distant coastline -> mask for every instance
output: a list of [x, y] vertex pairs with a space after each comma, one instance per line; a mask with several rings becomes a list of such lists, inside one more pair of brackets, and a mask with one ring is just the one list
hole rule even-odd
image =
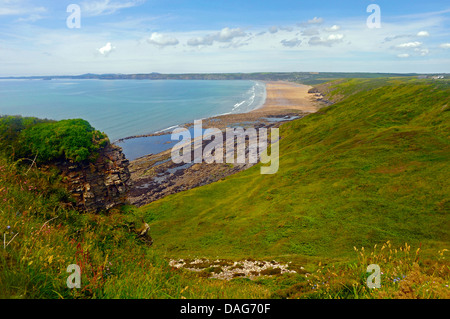
[[243, 73], [194, 73], [172, 74], [165, 74], [153, 72], [154, 73], [128, 74], [93, 74], [91, 73], [79, 75], [58, 75], [36, 76], [6, 76], [0, 77], [0, 80], [22, 80], [26, 79], [31, 80], [47, 80], [70, 79], [89, 79], [112, 80], [205, 80], [249, 80], [272, 81], [280, 81], [299, 82], [310, 85], [326, 82], [333, 79], [342, 78], [368, 78], [418, 76], [416, 77], [443, 75], [448, 78], [449, 74], [441, 74], [397, 73], [375, 73], [353, 72], [265, 72]]

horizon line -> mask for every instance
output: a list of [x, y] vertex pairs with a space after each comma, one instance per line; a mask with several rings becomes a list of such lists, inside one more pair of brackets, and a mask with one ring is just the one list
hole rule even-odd
[[90, 73], [76, 74], [54, 75], [16, 75], [0, 76], [0, 79], [23, 78], [49, 78], [56, 77], [54, 78], [72, 77], [95, 76], [124, 76], [147, 75], [175, 76], [178, 75], [241, 75], [264, 74], [307, 74], [314, 75], [326, 73], [337, 74], [381, 74], [404, 75], [450, 75], [450, 73], [438, 73], [432, 72], [428, 73], [406, 72], [379, 72], [349, 71], [340, 71], [336, 72], [326, 71], [318, 72], [320, 71], [295, 71], [291, 72], [279, 71], [260, 71], [256, 72], [219, 72], [203, 73], [201, 72], [197, 73], [193, 72], [179, 73], [162, 73], [158, 72], [142, 73]]

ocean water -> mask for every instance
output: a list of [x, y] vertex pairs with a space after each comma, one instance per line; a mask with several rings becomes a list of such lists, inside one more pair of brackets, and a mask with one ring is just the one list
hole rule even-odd
[[[170, 149], [176, 145], [180, 140], [172, 140], [172, 135], [171, 137], [172, 130], [168, 130], [166, 134], [151, 136], [147, 136], [128, 139], [114, 143], [121, 147], [126, 157], [130, 160], [134, 160], [140, 157], [151, 154], [157, 154], [166, 150]], [[194, 130], [193, 126], [188, 128], [192, 138], [194, 138]], [[201, 132], [204, 133], [205, 129]]]
[[49, 80], [0, 80], [0, 115], [13, 115], [32, 116], [57, 120], [73, 118], [82, 118], [90, 122], [92, 126], [108, 135], [111, 141], [131, 136], [155, 133], [186, 123], [192, 123], [196, 120], [222, 114], [247, 112], [259, 107], [264, 103], [266, 95], [264, 83], [256, 81], [235, 81], [191, 80], [187, 81], [179, 80]]

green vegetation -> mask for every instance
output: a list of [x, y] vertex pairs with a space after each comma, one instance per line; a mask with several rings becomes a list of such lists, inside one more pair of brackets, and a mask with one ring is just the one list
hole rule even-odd
[[8, 148], [9, 154], [16, 158], [36, 157], [37, 162], [46, 162], [59, 159], [66, 159], [78, 162], [85, 160], [95, 155], [97, 150], [107, 145], [109, 141], [106, 135], [94, 129], [87, 121], [79, 119], [74, 119], [57, 121], [41, 120], [34, 118], [23, 118], [19, 116], [2, 116], [0, 119], [0, 145], [4, 148]]
[[[68, 208], [68, 194], [60, 187], [58, 174], [45, 174], [35, 168], [29, 169], [0, 156], [0, 298], [179, 298], [266, 298], [270, 296], [269, 289], [251, 282], [235, 282], [231, 283], [210, 280], [184, 270], [174, 271], [161, 254], [148, 247], [146, 243], [138, 239], [133, 229], [139, 227], [140, 217], [131, 206], [101, 214], [81, 214], [77, 211]], [[69, 274], [65, 271], [70, 264], [78, 264], [82, 269], [82, 288], [70, 290], [65, 284]]]
[[[327, 98], [337, 103], [308, 116], [282, 125], [280, 131], [280, 168], [276, 175], [260, 175], [260, 164], [215, 183], [169, 196], [141, 208], [129, 207], [98, 214], [80, 214], [69, 207], [70, 197], [60, 188], [57, 174], [46, 174], [0, 155], [0, 233], [4, 239], [0, 252], [0, 297], [27, 298], [348, 298], [449, 298], [450, 265], [447, 259], [450, 230], [449, 224], [450, 154], [450, 82], [395, 78], [339, 80], [317, 86]], [[265, 275], [253, 280], [238, 277], [229, 281], [207, 278], [212, 273], [220, 272], [220, 267], [211, 267], [199, 273], [170, 268], [168, 258], [218, 258], [237, 261], [251, 258], [292, 263], [292, 269], [306, 268], [295, 274], [282, 274], [269, 268]], [[66, 288], [67, 266], [75, 263], [83, 267], [82, 289], [70, 290]], [[382, 289], [369, 290], [366, 285], [367, 264], [379, 264], [382, 272]], [[151, 247], [138, 239], [134, 230], [140, 225], [141, 216], [150, 224], [154, 243]], [[44, 123], [27, 122], [36, 129]], [[29, 134], [38, 136], [38, 132], [29, 128]]]
[[151, 224], [156, 248], [174, 256], [192, 256], [241, 258], [249, 256], [255, 258], [273, 257], [288, 260], [333, 260], [351, 256], [354, 247], [371, 246], [389, 240], [396, 244], [407, 242], [413, 245], [422, 244], [431, 250], [448, 246], [450, 230], [449, 223], [450, 150], [449, 146], [450, 118], [449, 108], [450, 96], [449, 82], [440, 82], [397, 79], [355, 80], [342, 81], [330, 86], [329, 96], [349, 96], [317, 113], [283, 125], [280, 130], [280, 169], [275, 175], [260, 175], [260, 164], [216, 183], [167, 197], [142, 208]]
[[14, 154], [14, 150], [20, 147], [19, 143], [19, 139], [20, 133], [24, 130], [36, 125], [40, 123], [51, 123], [55, 121], [45, 119], [45, 120], [32, 117], [10, 116], [0, 116], [0, 145], [3, 149], [3, 153], [8, 152], [6, 153], [10, 155]]

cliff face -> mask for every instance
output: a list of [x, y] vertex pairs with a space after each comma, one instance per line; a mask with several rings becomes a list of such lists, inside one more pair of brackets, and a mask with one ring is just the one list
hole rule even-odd
[[113, 145], [108, 145], [104, 149], [100, 150], [98, 158], [95, 162], [84, 161], [79, 163], [59, 162], [54, 164], [61, 172], [62, 180], [65, 185], [76, 201], [77, 210], [93, 212], [110, 209], [126, 203], [127, 193], [131, 185], [130, 175], [128, 167], [129, 162], [125, 157], [120, 147]]

